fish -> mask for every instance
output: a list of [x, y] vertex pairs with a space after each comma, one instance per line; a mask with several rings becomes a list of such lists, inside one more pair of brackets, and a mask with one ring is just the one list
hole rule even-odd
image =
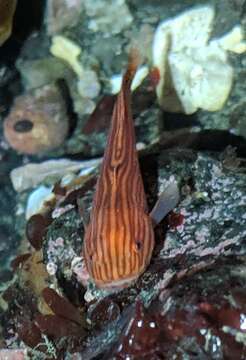
[[143, 181], [140, 169], [136, 147], [136, 139], [131, 107], [131, 84], [140, 62], [138, 53], [132, 50], [129, 56], [128, 66], [122, 80], [121, 89], [117, 96], [113, 110], [107, 142], [92, 204], [89, 222], [86, 226], [83, 247], [83, 254], [85, 265], [90, 276], [98, 288], [109, 290], [120, 289], [130, 286], [144, 271], [149, 264], [154, 246], [154, 227], [163, 217], [158, 210], [164, 214], [177, 200], [177, 184], [174, 192], [169, 190], [169, 204], [162, 195], [150, 215], [149, 213]]

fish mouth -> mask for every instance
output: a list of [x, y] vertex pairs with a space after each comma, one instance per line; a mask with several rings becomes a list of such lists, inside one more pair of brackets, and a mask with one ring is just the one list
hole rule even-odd
[[97, 287], [101, 289], [113, 292], [119, 291], [130, 286], [131, 285], [138, 279], [141, 274], [138, 273], [130, 277], [128, 277], [116, 280], [108, 281], [110, 282], [95, 281]]

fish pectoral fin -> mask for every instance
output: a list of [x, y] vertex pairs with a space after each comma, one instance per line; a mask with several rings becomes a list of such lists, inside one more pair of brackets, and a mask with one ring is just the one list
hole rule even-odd
[[150, 216], [154, 224], [155, 225], [159, 224], [162, 220], [169, 212], [175, 208], [178, 203], [180, 198], [179, 189], [176, 181], [172, 181], [160, 195], [159, 198], [156, 203], [150, 214]]
[[82, 198], [77, 198], [77, 200], [78, 210], [82, 220], [85, 231], [86, 230], [88, 226], [90, 220], [90, 216], [89, 212], [86, 208], [84, 201]]

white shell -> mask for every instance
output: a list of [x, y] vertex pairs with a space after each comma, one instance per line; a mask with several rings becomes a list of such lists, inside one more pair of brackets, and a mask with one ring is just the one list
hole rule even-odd
[[41, 185], [43, 186], [40, 186], [32, 192], [31, 193], [28, 198], [27, 202], [26, 213], [26, 217], [27, 221], [32, 215], [39, 213], [42, 210], [44, 202], [50, 199], [55, 195], [53, 194], [52, 193], [52, 187], [48, 187]]
[[[137, 71], [133, 79], [131, 87], [131, 90], [135, 90], [141, 84], [148, 74], [149, 70], [147, 66], [141, 66]], [[117, 75], [113, 75], [110, 80], [111, 88], [111, 93], [113, 94], [117, 94], [120, 90], [123, 76], [121, 75], [123, 74], [115, 74]]]
[[183, 112], [190, 115], [200, 108], [210, 111], [217, 111], [223, 107], [229, 95], [232, 86], [233, 76], [233, 69], [228, 62], [227, 57], [227, 51], [233, 51], [236, 53], [240, 53], [246, 50], [246, 43], [242, 41], [243, 37], [242, 30], [240, 25], [235, 26], [230, 32], [219, 39], [208, 41], [213, 28], [213, 22], [215, 14], [213, 6], [201, 6], [190, 9], [179, 15], [173, 18], [160, 23], [155, 32], [153, 43], [153, 65], [159, 69], [160, 75], [160, 80], [156, 89], [158, 99], [160, 104], [163, 109], [171, 112]]

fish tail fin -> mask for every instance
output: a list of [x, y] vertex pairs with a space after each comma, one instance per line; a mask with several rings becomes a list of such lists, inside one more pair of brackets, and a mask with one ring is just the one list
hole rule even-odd
[[137, 69], [141, 62], [141, 57], [140, 52], [137, 48], [133, 47], [135, 48], [131, 48], [130, 51], [128, 58], [128, 65], [125, 73], [123, 77], [122, 85], [122, 89], [130, 89], [132, 82], [133, 79], [136, 73]]

